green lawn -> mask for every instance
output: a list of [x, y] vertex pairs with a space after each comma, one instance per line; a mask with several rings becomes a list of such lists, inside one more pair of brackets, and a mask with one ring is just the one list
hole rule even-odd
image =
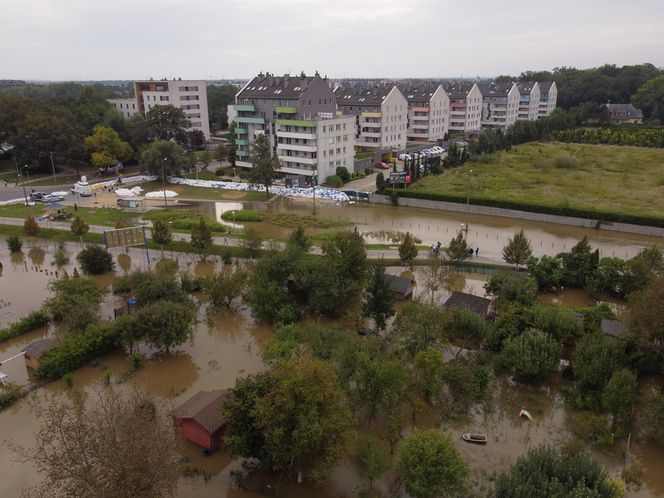
[[664, 150], [658, 149], [621, 146], [566, 144], [554, 142], [550, 143], [532, 143], [521, 145], [508, 152], [501, 152], [476, 159], [459, 168], [448, 170], [443, 175], [427, 176], [408, 190], [415, 192], [430, 193], [457, 196], [465, 200], [470, 185], [470, 203], [477, 199], [519, 202], [525, 204], [584, 209], [663, 218], [664, 214]]
[[[205, 187], [195, 187], [186, 185], [168, 184], [166, 189], [174, 191], [179, 194], [179, 198], [203, 200], [215, 200], [260, 201], [265, 201], [266, 197], [264, 192], [250, 192], [218, 189]], [[163, 186], [161, 182], [154, 181], [141, 184], [141, 186], [146, 192], [162, 190]]]
[[[128, 221], [133, 218], [137, 217], [138, 213], [119, 209], [107, 208], [93, 208], [79, 207], [76, 213], [90, 225], [97, 225], [114, 226], [117, 221], [124, 218]], [[28, 216], [38, 217], [46, 213], [46, 206], [39, 203], [33, 206], [27, 206], [19, 204], [0, 206], [0, 216], [6, 217], [25, 218]], [[66, 207], [65, 210], [69, 212], [74, 213], [73, 207]]]

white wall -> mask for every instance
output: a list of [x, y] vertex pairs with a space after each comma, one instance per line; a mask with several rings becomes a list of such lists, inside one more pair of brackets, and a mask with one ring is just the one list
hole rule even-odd
[[381, 138], [381, 147], [386, 148], [393, 148], [399, 150], [405, 149], [406, 145], [408, 103], [405, 97], [395, 85], [381, 104], [381, 110], [382, 117]]

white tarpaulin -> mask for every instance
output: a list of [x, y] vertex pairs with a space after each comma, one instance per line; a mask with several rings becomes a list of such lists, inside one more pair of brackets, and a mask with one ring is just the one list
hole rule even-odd
[[124, 188], [119, 188], [114, 191], [116, 195], [123, 198], [128, 197], [134, 197], [139, 196], [142, 194], [143, 190], [140, 186], [136, 186], [130, 189]]
[[162, 189], [161, 191], [157, 191], [149, 192], [145, 194], [145, 198], [153, 199], [157, 198], [165, 198], [163, 197], [169, 198], [173, 198], [179, 195], [175, 192], [170, 190], [166, 190], [164, 196], [164, 191]]

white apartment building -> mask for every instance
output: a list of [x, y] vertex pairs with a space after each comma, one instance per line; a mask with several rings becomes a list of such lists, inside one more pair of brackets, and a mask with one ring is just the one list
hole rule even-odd
[[481, 122], [482, 128], [489, 129], [500, 129], [504, 131], [517, 120], [519, 110], [520, 94], [517, 86], [515, 82], [505, 83], [500, 83], [492, 82], [490, 83], [481, 83], [478, 85], [482, 94], [482, 117]]
[[130, 117], [137, 112], [144, 115], [157, 105], [172, 105], [183, 110], [190, 124], [187, 130], [201, 130], [206, 140], [210, 140], [210, 134], [207, 99], [206, 82], [201, 80], [145, 80], [143, 81], [135, 81], [134, 85], [135, 93], [135, 99], [109, 99], [108, 101], [126, 118]]
[[519, 82], [517, 85], [520, 96], [517, 120], [527, 120], [532, 121], [538, 119], [540, 98], [540, 92], [538, 82]]
[[538, 84], [540, 91], [539, 110], [538, 115], [539, 118], [548, 116], [555, 110], [557, 101], [557, 88], [555, 82], [538, 82]]
[[407, 141], [435, 142], [443, 139], [449, 130], [449, 120], [450, 104], [449, 97], [440, 83], [426, 82], [418, 84], [400, 85], [400, 89], [408, 103]]
[[482, 102], [482, 94], [479, 89], [478, 85], [472, 82], [453, 82], [443, 85], [448, 96], [450, 108], [449, 113], [449, 131], [452, 133], [459, 133], [470, 134], [478, 132], [481, 128]]
[[386, 150], [397, 151], [404, 150], [406, 146], [407, 132], [408, 102], [396, 85], [378, 85], [374, 86], [356, 85], [357, 86], [338, 87], [335, 92], [337, 107], [342, 114], [355, 116], [356, 129], [355, 140], [356, 147], [361, 151], [376, 150]]
[[354, 165], [355, 127], [355, 116], [348, 116], [328, 114], [322, 114], [311, 119], [276, 119], [276, 126], [275, 130], [277, 155], [282, 173], [318, 177], [318, 183], [324, 182], [327, 177], [336, 174], [336, 168], [342, 166], [353, 172]]

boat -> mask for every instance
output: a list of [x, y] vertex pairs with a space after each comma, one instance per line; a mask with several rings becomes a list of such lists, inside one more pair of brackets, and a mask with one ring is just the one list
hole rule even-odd
[[488, 440], [487, 436], [483, 434], [471, 433], [466, 433], [462, 435], [463, 440], [471, 443], [480, 444], [486, 444]]

